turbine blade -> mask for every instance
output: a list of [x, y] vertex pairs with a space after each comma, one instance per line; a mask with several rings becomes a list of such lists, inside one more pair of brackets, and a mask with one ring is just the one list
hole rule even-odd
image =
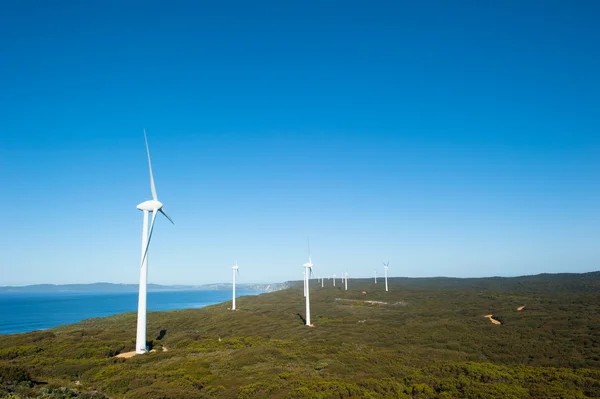
[[165, 211], [162, 208], [158, 211], [161, 212], [174, 226], [174, 223], [172, 219], [167, 215]]
[[142, 267], [143, 263], [147, 256], [149, 246], [153, 231], [156, 215], [156, 211], [153, 211], [153, 214], [151, 222], [150, 229], [145, 247], [144, 255], [142, 259], [140, 267]]
[[148, 143], [145, 128], [144, 130], [144, 136], [146, 145], [148, 161], [149, 165], [150, 179], [152, 196], [154, 200], [157, 200], [157, 195], [154, 181], [153, 176], [151, 161], [150, 156]]

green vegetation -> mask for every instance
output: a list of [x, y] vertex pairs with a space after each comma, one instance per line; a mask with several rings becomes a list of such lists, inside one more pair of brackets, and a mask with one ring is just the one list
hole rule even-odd
[[[313, 282], [311, 293], [313, 328], [303, 327], [304, 301], [301, 282], [283, 291], [238, 299], [238, 312], [227, 311], [230, 302], [200, 309], [149, 313], [148, 333], [157, 352], [128, 359], [114, 358], [116, 354], [134, 350], [136, 316], [132, 313], [91, 320], [46, 331], [0, 337], [0, 396], [15, 398], [248, 398], [564, 398], [600, 397], [600, 272], [583, 274], [545, 275], [514, 278], [460, 279], [390, 279], [390, 292], [386, 293], [383, 284], [374, 285], [372, 280], [350, 280], [348, 292], [326, 282], [325, 289]], [[504, 324], [492, 324], [485, 314], [492, 314]]]

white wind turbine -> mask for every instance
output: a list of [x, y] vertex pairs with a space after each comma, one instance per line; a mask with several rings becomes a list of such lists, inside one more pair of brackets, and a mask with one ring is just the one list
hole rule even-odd
[[348, 282], [348, 274], [346, 271], [344, 274], [345, 290], [347, 290]]
[[333, 286], [335, 287], [336, 274], [333, 274]]
[[[151, 191], [153, 200], [149, 200], [137, 205], [137, 209], [143, 211], [142, 251], [141, 256], [140, 278], [138, 304], [137, 332], [136, 339], [136, 353], [141, 354], [147, 352], [146, 341], [146, 316], [147, 306], [146, 302], [147, 296], [147, 256], [156, 216], [158, 212], [162, 213], [170, 222], [174, 224], [170, 217], [163, 211], [163, 204], [158, 200], [154, 182], [148, 144], [145, 129], [144, 135], [146, 146], [148, 162], [149, 166]], [[152, 215], [150, 226], [148, 229], [148, 221], [150, 211]]]
[[233, 285], [232, 286], [232, 310], [236, 310], [236, 274], [240, 275], [239, 274], [239, 268], [236, 260], [236, 263], [232, 268]]
[[386, 293], [388, 290], [388, 269], [389, 261], [386, 263], [384, 263], [385, 279], [385, 283]]
[[374, 283], [377, 284], [377, 270], [375, 270], [374, 273], [374, 281], [375, 279]]
[[310, 251], [310, 245], [309, 247], [309, 261], [303, 265], [305, 268], [305, 291], [306, 313], [306, 326], [312, 327], [310, 316], [310, 306], [309, 293], [310, 289], [309, 284], [309, 277], [312, 273], [312, 269], [313, 265], [311, 260]]

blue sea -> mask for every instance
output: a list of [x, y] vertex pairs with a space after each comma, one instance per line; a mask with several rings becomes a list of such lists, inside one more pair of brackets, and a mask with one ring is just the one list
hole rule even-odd
[[[33, 331], [50, 328], [65, 324], [75, 323], [88, 318], [102, 317], [125, 312], [137, 311], [138, 292], [93, 293], [75, 292], [26, 293], [22, 292], [0, 292], [0, 334], [8, 334]], [[189, 291], [154, 291], [148, 293], [148, 310], [157, 311], [192, 308], [198, 308], [231, 300], [231, 290], [191, 290]], [[236, 290], [236, 296], [255, 295], [265, 291], [243, 290]]]

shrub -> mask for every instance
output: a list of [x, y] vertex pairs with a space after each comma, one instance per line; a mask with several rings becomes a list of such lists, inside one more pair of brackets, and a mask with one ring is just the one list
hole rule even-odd
[[17, 384], [24, 381], [31, 381], [31, 377], [28, 371], [24, 367], [18, 366], [0, 366], [0, 383], [4, 385], [9, 384]]
[[35, 346], [14, 346], [16, 347], [11, 347], [3, 349], [0, 349], [0, 360], [11, 360], [16, 358], [35, 354], [41, 352], [42, 348]]

